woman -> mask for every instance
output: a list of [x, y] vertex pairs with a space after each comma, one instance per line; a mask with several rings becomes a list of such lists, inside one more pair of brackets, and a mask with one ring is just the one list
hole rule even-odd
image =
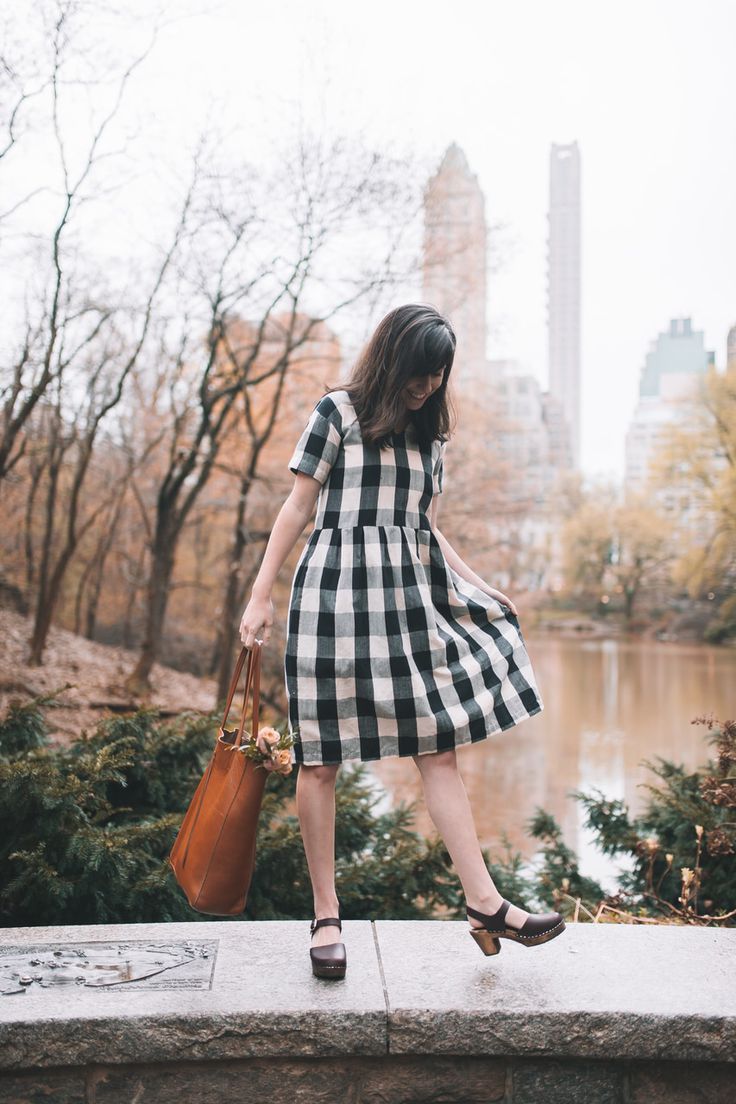
[[240, 625], [241, 640], [249, 648], [260, 634], [267, 643], [274, 617], [271, 592], [280, 569], [311, 516], [319, 495], [315, 524], [296, 566], [290, 598], [285, 664], [290, 726], [295, 732], [294, 760], [300, 765], [296, 790], [297, 808], [314, 897], [310, 958], [316, 977], [344, 977], [347, 951], [330, 928], [341, 928], [334, 876], [335, 783], [340, 762], [410, 755], [419, 769], [430, 814], [464, 887], [471, 933], [485, 954], [497, 954], [502, 936], [529, 946], [555, 938], [565, 927], [560, 913], [530, 914], [501, 897], [484, 863], [464, 785], [457, 769], [455, 748], [510, 727], [543, 709], [512, 601], [471, 571], [436, 526], [450, 416], [447, 388], [457, 342], [449, 322], [430, 306], [410, 304], [394, 309], [381, 321], [346, 383], [325, 394], [316, 405], [288, 463], [296, 481], [277, 518]]

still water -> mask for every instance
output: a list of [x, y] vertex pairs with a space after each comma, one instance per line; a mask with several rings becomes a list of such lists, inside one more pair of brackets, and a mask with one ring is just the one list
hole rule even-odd
[[[710, 749], [705, 740], [706, 727], [690, 724], [695, 716], [710, 713], [723, 720], [736, 717], [736, 649], [634, 640], [582, 640], [525, 635], [545, 709], [511, 729], [458, 751], [458, 761], [474, 812], [482, 845], [500, 857], [504, 832], [526, 859], [532, 859], [538, 843], [525, 833], [525, 824], [537, 805], [551, 813], [562, 828], [566, 843], [577, 852], [583, 874], [598, 878], [607, 889], [614, 889], [616, 863], [599, 853], [585, 827], [583, 806], [568, 795], [573, 790], [601, 790], [607, 798], [623, 798], [634, 816], [643, 810], [649, 793], [642, 784], [659, 780], [642, 762], [660, 756], [693, 768], [706, 760]], [[418, 800], [415, 828], [423, 834], [435, 832], [423, 803], [418, 773], [411, 760], [391, 759], [370, 765], [389, 802]]]

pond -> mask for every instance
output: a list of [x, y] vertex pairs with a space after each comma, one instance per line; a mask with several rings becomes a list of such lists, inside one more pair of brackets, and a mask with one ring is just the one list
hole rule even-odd
[[[500, 853], [503, 833], [527, 860], [532, 858], [538, 844], [525, 833], [525, 824], [537, 805], [552, 813], [562, 828], [566, 843], [578, 853], [582, 872], [600, 880], [606, 889], [614, 889], [616, 863], [599, 852], [584, 825], [584, 808], [568, 795], [570, 791], [600, 789], [609, 798], [623, 798], [634, 816], [644, 808], [648, 793], [643, 784], [658, 781], [642, 761], [660, 756], [694, 768], [708, 757], [704, 726], [690, 724], [694, 716], [711, 713], [721, 720], [736, 717], [736, 649], [693, 644], [619, 639], [582, 639], [524, 634], [544, 704], [543, 712], [478, 744], [459, 749], [458, 760], [474, 812], [481, 842], [493, 854]], [[390, 802], [418, 800], [416, 828], [426, 835], [435, 831], [423, 803], [418, 773], [411, 760], [389, 759], [370, 766]]]

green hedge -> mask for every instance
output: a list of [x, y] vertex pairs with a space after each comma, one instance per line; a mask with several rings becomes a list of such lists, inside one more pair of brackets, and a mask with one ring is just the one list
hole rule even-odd
[[[6, 926], [189, 920], [207, 919], [190, 909], [166, 861], [184, 811], [211, 752], [220, 716], [184, 713], [172, 721], [163, 721], [153, 709], [101, 721], [94, 732], [64, 749], [47, 743], [44, 713], [54, 695], [11, 706], [0, 725], [0, 924]], [[645, 814], [632, 821], [624, 805], [599, 793], [575, 793], [602, 849], [609, 855], [633, 855], [634, 873], [622, 875], [616, 903], [646, 915], [666, 915], [681, 904], [681, 867], [695, 868], [702, 892], [689, 905], [693, 914], [736, 908], [736, 865], [733, 854], [733, 818], [727, 801], [713, 802], [713, 783], [728, 787], [735, 732], [711, 725], [711, 738], [721, 749], [718, 760], [691, 774], [666, 761], [649, 765], [664, 785], [653, 792]], [[438, 838], [426, 840], [412, 829], [413, 808], [402, 804], [386, 812], [377, 812], [379, 797], [367, 768], [361, 765], [341, 769], [337, 786], [337, 886], [345, 917], [408, 919], [463, 915], [463, 897], [446, 852]], [[293, 802], [296, 772], [269, 778], [259, 830], [257, 866], [244, 919], [305, 918], [312, 915], [311, 890]], [[502, 854], [485, 856], [500, 893], [529, 909], [554, 906], [569, 914], [578, 896], [591, 910], [605, 897], [600, 885], [580, 874], [575, 854], [567, 848], [554, 818], [537, 808], [527, 828], [540, 845], [534, 863], [525, 863], [504, 837]], [[696, 853], [696, 825], [704, 825], [699, 862]]]

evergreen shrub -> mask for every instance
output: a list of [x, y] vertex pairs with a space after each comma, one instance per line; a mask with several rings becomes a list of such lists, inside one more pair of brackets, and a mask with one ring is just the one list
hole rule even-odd
[[[23, 704], [13, 703], [0, 723], [0, 926], [20, 926], [173, 921], [209, 919], [190, 909], [166, 861], [183, 814], [209, 758], [220, 716], [185, 712], [166, 722], [151, 708], [101, 721], [91, 735], [85, 733], [67, 748], [49, 743], [43, 707], [53, 704], [53, 694]], [[625, 805], [598, 792], [571, 794], [585, 806], [587, 822], [605, 854], [628, 858], [631, 869], [619, 875], [619, 892], [609, 898], [595, 881], [583, 876], [552, 815], [537, 807], [528, 824], [528, 833], [540, 843], [536, 858], [528, 864], [503, 836], [501, 854], [484, 856], [501, 894], [529, 910], [552, 906], [578, 918], [616, 919], [626, 915], [706, 922], [736, 908], [736, 834], [733, 810], [736, 805], [736, 723], [701, 718], [718, 750], [717, 760], [692, 773], [664, 760], [649, 765], [663, 785], [653, 786], [646, 812], [632, 820]], [[463, 916], [463, 896], [443, 844], [436, 838], [427, 840], [413, 829], [413, 805], [381, 809], [381, 796], [365, 765], [346, 766], [338, 774], [336, 856], [338, 887], [345, 918], [410, 919]], [[308, 918], [312, 913], [311, 891], [294, 805], [296, 773], [268, 779], [259, 831], [256, 872], [243, 919]]]

